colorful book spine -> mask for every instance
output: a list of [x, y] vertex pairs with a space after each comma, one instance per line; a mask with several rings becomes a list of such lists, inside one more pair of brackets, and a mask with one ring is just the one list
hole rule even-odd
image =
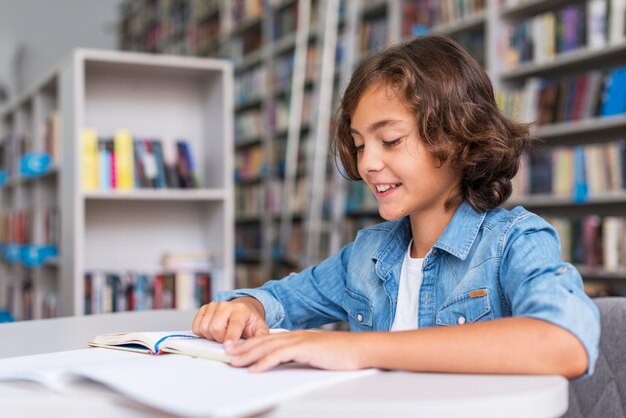
[[133, 145], [133, 141], [130, 132], [125, 130], [121, 130], [116, 133], [114, 139], [115, 164], [116, 182], [116, 188], [120, 190], [129, 190], [134, 188], [134, 168]]
[[86, 128], [82, 132], [82, 176], [81, 174], [82, 182], [82, 186], [83, 190], [96, 190], [98, 186], [98, 140], [96, 131], [94, 129]]

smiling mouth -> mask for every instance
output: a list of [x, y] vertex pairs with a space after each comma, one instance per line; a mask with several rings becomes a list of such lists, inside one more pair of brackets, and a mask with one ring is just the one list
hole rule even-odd
[[382, 185], [377, 185], [375, 186], [376, 190], [377, 193], [381, 194], [397, 188], [401, 184], [386, 184]]

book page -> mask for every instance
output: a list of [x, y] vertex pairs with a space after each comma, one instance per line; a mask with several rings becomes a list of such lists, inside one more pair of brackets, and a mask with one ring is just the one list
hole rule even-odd
[[293, 364], [285, 365], [263, 373], [251, 373], [245, 368], [235, 368], [224, 363], [183, 356], [173, 355], [169, 356], [138, 356], [134, 361], [125, 361], [119, 367], [103, 364], [89, 365], [73, 372], [101, 383], [133, 399], [155, 408], [178, 415], [204, 417], [241, 417], [265, 411], [294, 396], [301, 395], [314, 389], [365, 376], [377, 372], [373, 370], [351, 371], [344, 372], [319, 370]]
[[14, 381], [18, 380], [35, 382], [41, 384], [50, 389], [58, 390], [74, 378], [66, 372], [72, 368], [79, 368], [91, 364], [110, 364], [126, 359], [136, 359], [137, 354], [113, 350], [89, 349], [68, 351], [37, 355], [0, 359], [0, 381]]
[[161, 351], [168, 353], [182, 354], [194, 357], [225, 362], [230, 363], [230, 357], [224, 352], [223, 345], [215, 341], [208, 340], [204, 338], [181, 338], [173, 337], [170, 339], [164, 340], [160, 346]]

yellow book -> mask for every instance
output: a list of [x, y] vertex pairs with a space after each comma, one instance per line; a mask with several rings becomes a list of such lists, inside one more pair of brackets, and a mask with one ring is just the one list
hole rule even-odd
[[98, 140], [96, 131], [94, 129], [86, 128], [82, 132], [82, 165], [81, 170], [82, 186], [83, 190], [95, 190], [99, 187], [98, 170]]
[[117, 131], [114, 137], [115, 168], [116, 184], [116, 189], [127, 190], [134, 188], [134, 172], [133, 149], [133, 141], [130, 132], [126, 130]]

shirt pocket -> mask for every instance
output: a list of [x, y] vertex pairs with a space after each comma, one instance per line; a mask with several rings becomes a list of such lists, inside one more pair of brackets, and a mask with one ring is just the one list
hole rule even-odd
[[493, 319], [493, 314], [490, 302], [488, 289], [483, 288], [470, 291], [454, 298], [443, 305], [436, 316], [436, 324], [445, 326], [458, 325], [462, 325], [466, 323], [472, 323], [481, 320]]
[[373, 322], [373, 308], [367, 298], [351, 291], [350, 289], [346, 289], [344, 295], [343, 306], [349, 317], [350, 328], [352, 331], [367, 330], [371, 329]]

